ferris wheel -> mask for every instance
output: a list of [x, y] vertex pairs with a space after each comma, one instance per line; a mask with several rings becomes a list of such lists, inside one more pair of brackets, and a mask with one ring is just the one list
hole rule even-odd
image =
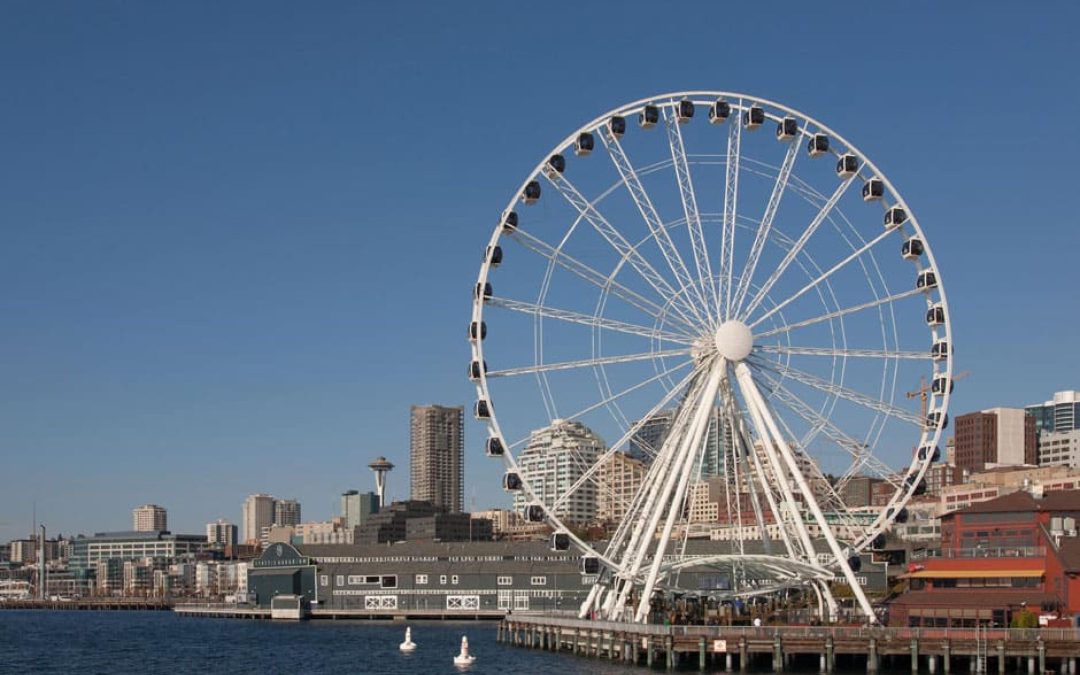
[[[858, 581], [859, 553], [879, 546], [892, 523], [907, 521], [906, 501], [925, 490], [924, 473], [937, 460], [953, 384], [949, 310], [939, 270], [918, 220], [889, 180], [862, 152], [824, 124], [789, 107], [746, 94], [689, 90], [621, 105], [578, 128], [544, 155], [502, 212], [486, 247], [473, 295], [469, 376], [476, 386], [475, 417], [487, 424], [486, 454], [506, 462], [503, 484], [526, 519], [553, 527], [552, 548], [582, 551], [582, 572], [596, 577], [582, 612], [645, 621], [654, 592], [678, 588], [681, 570], [712, 564], [727, 573], [716, 595], [733, 598], [797, 587], [812, 589], [824, 614], [836, 606], [828, 582], [842, 575], [868, 618], [874, 615]], [[929, 405], [920, 410], [901, 393], [921, 376], [931, 381]], [[603, 520], [608, 525], [608, 540], [597, 546], [577, 533]], [[715, 544], [706, 553], [693, 542], [703, 536]]]

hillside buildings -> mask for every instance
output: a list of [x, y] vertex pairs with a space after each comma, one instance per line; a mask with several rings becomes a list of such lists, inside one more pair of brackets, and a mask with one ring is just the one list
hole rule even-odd
[[597, 506], [596, 519], [602, 523], [618, 523], [624, 516], [634, 496], [640, 489], [648, 470], [647, 463], [621, 452], [614, 452], [607, 459], [603, 460], [597, 474]]
[[262, 532], [273, 524], [274, 516], [274, 498], [270, 495], [260, 493], [248, 496], [243, 503], [242, 512], [242, 535], [245, 544], [251, 545], [259, 543]]
[[[556, 420], [549, 426], [532, 432], [528, 442], [518, 458], [518, 463], [523, 479], [532, 489], [532, 496], [552, 508], [558, 519], [582, 525], [593, 523], [597, 517], [597, 484], [592, 481], [585, 481], [571, 492], [570, 489], [587, 470], [595, 464], [606, 449], [603, 440], [585, 425], [577, 421]], [[531, 497], [519, 491], [514, 498], [515, 509], [522, 511]]]
[[410, 414], [410, 499], [430, 502], [451, 512], [464, 512], [464, 407], [447, 407], [436, 405], [423, 406], [412, 406]]
[[373, 492], [360, 493], [356, 490], [350, 490], [342, 494], [340, 514], [346, 528], [355, 528], [364, 525], [370, 516], [378, 512], [380, 497]]
[[1038, 433], [1051, 432], [1070, 432], [1080, 427], [1080, 391], [1059, 391], [1053, 395], [1052, 399], [1039, 404], [1033, 404], [1025, 407], [1026, 414], [1034, 418]]
[[209, 546], [215, 546], [223, 548], [227, 546], [235, 546], [238, 542], [237, 526], [223, 519], [219, 519], [206, 525], [206, 530], [207, 542]]
[[167, 518], [167, 512], [165, 508], [154, 504], [147, 504], [135, 508], [132, 512], [133, 520], [133, 531], [140, 532], [168, 531]]

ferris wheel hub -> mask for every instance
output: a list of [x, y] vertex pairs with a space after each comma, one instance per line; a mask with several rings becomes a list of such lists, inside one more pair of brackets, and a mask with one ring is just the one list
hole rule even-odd
[[729, 361], [736, 362], [742, 361], [751, 353], [753, 346], [753, 334], [749, 327], [743, 322], [736, 320], [729, 320], [720, 325], [716, 331], [714, 339], [718, 353]]

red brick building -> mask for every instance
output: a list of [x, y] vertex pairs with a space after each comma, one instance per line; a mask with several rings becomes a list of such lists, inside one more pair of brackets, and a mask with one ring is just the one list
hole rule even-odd
[[1080, 489], [1047, 493], [1043, 498], [1036, 498], [1026, 491], [1016, 492], [942, 516], [941, 549], [935, 554], [909, 563], [907, 575], [909, 590], [889, 604], [889, 625], [949, 627], [1009, 626], [1015, 612], [1025, 608], [1037, 613], [1076, 618], [1080, 615], [1080, 540], [1076, 530], [1080, 517]]

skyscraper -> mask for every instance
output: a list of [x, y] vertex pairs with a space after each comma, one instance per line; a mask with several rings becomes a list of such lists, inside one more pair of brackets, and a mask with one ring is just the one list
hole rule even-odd
[[463, 478], [464, 474], [464, 447], [463, 407], [430, 406], [412, 406], [410, 424], [411, 451], [410, 484], [411, 499], [431, 502], [452, 512], [460, 512], [464, 510]]
[[154, 504], [146, 504], [133, 509], [133, 530], [139, 532], [165, 531], [168, 529], [167, 524], [167, 512], [165, 508]]
[[1036, 450], [1037, 446], [1036, 418], [1020, 409], [993, 408], [988, 410], [957, 416], [956, 422], [954, 460], [957, 467], [974, 471], [981, 471], [989, 464], [1015, 465], [1035, 464], [1037, 460]]
[[[587, 470], [595, 464], [606, 448], [603, 440], [585, 425], [576, 421], [554, 420], [551, 425], [533, 432], [518, 461], [524, 479], [529, 485], [534, 496], [547, 505], [553, 505], [568, 492]], [[553, 509], [557, 516], [582, 525], [594, 522], [597, 518], [597, 483], [588, 479]], [[531, 497], [520, 491], [515, 496], [515, 508], [522, 511]]]
[[1066, 391], [1056, 392], [1051, 400], [1038, 404], [1028, 405], [1025, 409], [1026, 414], [1035, 418], [1036, 422], [1036, 429], [1038, 433], [1051, 432], [1069, 432], [1080, 427], [1080, 391]]
[[206, 525], [206, 533], [208, 545], [213, 546], [235, 546], [237, 543], [237, 526], [223, 519], [219, 519]]
[[245, 544], [255, 544], [259, 542], [263, 529], [273, 525], [275, 513], [275, 501], [272, 496], [265, 494], [254, 494], [246, 498], [243, 505], [242, 514], [243, 536]]
[[[646, 419], [637, 432], [630, 439], [627, 454], [631, 457], [649, 464], [661, 448], [669, 433], [677, 411], [669, 409], [660, 411]], [[725, 473], [725, 449], [731, 442], [731, 428], [725, 428], [724, 433], [720, 433], [722, 422], [719, 406], [710, 413], [708, 432], [701, 462], [700, 478], [704, 479], [713, 476]]]
[[301, 506], [299, 502], [291, 499], [285, 500], [274, 500], [274, 507], [273, 525], [282, 526], [297, 526], [301, 521]]

